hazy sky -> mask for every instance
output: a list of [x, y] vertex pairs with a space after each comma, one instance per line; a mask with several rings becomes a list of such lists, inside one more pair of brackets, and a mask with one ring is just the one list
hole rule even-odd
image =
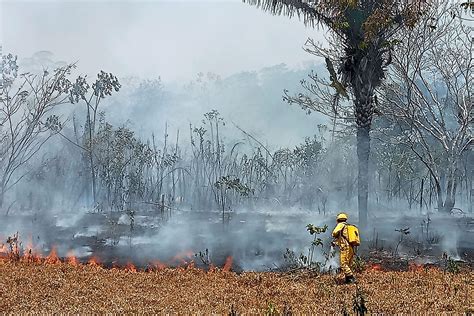
[[78, 1], [40, 1], [1, 0], [1, 39], [4, 53], [11, 52], [22, 58], [30, 57], [33, 53], [43, 50], [53, 51], [56, 59], [64, 61], [79, 61], [79, 70], [88, 73], [95, 73], [101, 69], [114, 72], [118, 77], [133, 75], [148, 77], [161, 76], [164, 81], [193, 78], [199, 72], [214, 72], [223, 76], [244, 70], [256, 70], [266, 66], [284, 63], [296, 68], [304, 61], [315, 59], [303, 51], [302, 46], [309, 36], [323, 41], [323, 31], [307, 28], [296, 18], [277, 17], [237, 0], [201, 1], [135, 1]]

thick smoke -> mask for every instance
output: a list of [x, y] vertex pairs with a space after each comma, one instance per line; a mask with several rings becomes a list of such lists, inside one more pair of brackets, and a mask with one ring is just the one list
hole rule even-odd
[[[33, 245], [35, 250], [45, 255], [55, 247], [60, 257], [74, 255], [85, 261], [92, 257], [98, 258], [107, 265], [133, 263], [143, 268], [158, 261], [170, 265], [179, 265], [192, 260], [202, 266], [209, 262], [222, 266], [228, 256], [233, 256], [235, 270], [269, 270], [289, 264], [284, 255], [288, 248], [297, 256], [309, 254], [313, 237], [306, 231], [306, 225], [329, 226], [328, 232], [321, 235], [323, 247], [316, 247], [313, 259], [326, 264], [325, 269], [333, 268], [338, 265], [336, 258], [325, 258], [330, 250], [330, 231], [334, 227], [336, 214], [341, 211], [348, 212], [351, 223], [358, 223], [356, 187], [352, 185], [352, 192], [342, 190], [343, 182], [356, 183], [355, 140], [351, 137], [341, 146], [331, 144], [329, 133], [323, 129], [315, 130], [309, 122], [315, 118], [306, 116], [274, 97], [284, 87], [307, 70], [295, 71], [280, 65], [251, 74], [245, 73], [222, 79], [214, 75], [199, 75], [197, 79], [183, 86], [168, 87], [159, 81], [124, 80], [123, 90], [104, 104], [105, 118], [118, 126], [128, 118], [126, 125], [132, 128], [140, 126], [138, 134], [146, 140], [148, 135], [166, 128], [185, 129], [187, 124], [200, 125], [203, 112], [209, 110], [211, 105], [220, 104], [219, 112], [228, 114], [236, 125], [251, 127], [247, 135], [229, 122], [222, 126], [223, 142], [229, 144], [238, 141], [246, 142], [238, 149], [247, 154], [266, 144], [266, 149], [273, 152], [315, 132], [327, 148], [320, 153], [317, 175], [309, 180], [314, 184], [309, 191], [303, 192], [300, 199], [313, 198], [312, 204], [306, 205], [297, 199], [292, 206], [284, 201], [284, 197], [275, 196], [256, 204], [236, 203], [223, 215], [210, 200], [211, 207], [204, 209], [193, 207], [193, 200], [183, 204], [178, 200], [163, 211], [159, 205], [132, 203], [133, 214], [127, 210], [99, 209], [92, 207], [88, 197], [75, 174], [81, 159], [81, 152], [60, 137], [42, 149], [43, 160], [31, 163], [32, 173], [17, 185], [11, 209], [1, 222], [2, 241], [18, 232], [25, 247]], [[375, 177], [371, 181], [372, 188], [369, 209], [370, 227], [362, 233], [364, 243], [360, 250], [361, 255], [372, 249], [384, 250], [408, 258], [423, 254], [425, 262], [434, 262], [444, 253], [456, 259], [465, 259], [472, 255], [474, 231], [471, 222], [463, 216], [437, 215], [430, 209], [410, 206], [400, 199], [389, 201], [382, 196]], [[83, 108], [76, 106], [63, 112], [70, 118], [78, 118], [85, 113]], [[181, 141], [185, 154], [189, 155], [189, 136], [182, 132]], [[43, 165], [58, 159], [59, 171]], [[59, 151], [67, 154], [68, 160], [60, 159], [53, 154]], [[410, 228], [410, 234], [403, 236], [396, 229]], [[295, 128], [296, 122], [303, 121], [299, 128]], [[161, 146], [165, 139], [157, 136]], [[177, 132], [169, 132], [171, 140]], [[233, 111], [238, 111], [238, 115], [232, 116]], [[258, 125], [257, 131], [251, 129]]]
[[[63, 135], [55, 135], [22, 170], [23, 178], [7, 193], [0, 220], [0, 243], [18, 232], [25, 249], [31, 246], [38, 252], [46, 256], [54, 247], [60, 256], [74, 255], [85, 261], [94, 256], [108, 265], [134, 263], [143, 268], [158, 261], [172, 266], [193, 260], [203, 266], [210, 262], [221, 266], [232, 255], [235, 270], [267, 270], [287, 265], [284, 255], [287, 251], [308, 257], [313, 237], [306, 231], [306, 225], [328, 226], [328, 231], [321, 235], [323, 246], [316, 246], [314, 260], [325, 263], [326, 270], [337, 265], [336, 257], [326, 261], [336, 214], [343, 211], [349, 214], [349, 222], [357, 224], [357, 163], [354, 129], [351, 124], [339, 127], [337, 136], [331, 133], [332, 122], [319, 114], [308, 115], [297, 107], [281, 100], [284, 88], [296, 95], [303, 90], [299, 83], [311, 70], [323, 77], [327, 76], [324, 65], [314, 62], [302, 63], [300, 67], [277, 64], [286, 59], [294, 60], [296, 53], [286, 47], [300, 47], [309, 31], [293, 32], [302, 35], [297, 44], [284, 43], [279, 47], [269, 47], [249, 21], [241, 19], [247, 39], [260, 45], [243, 45], [238, 38], [231, 36], [231, 45], [218, 49], [209, 39], [228, 37], [224, 29], [209, 22], [195, 21], [196, 30], [205, 25], [210, 36], [200, 42], [180, 26], [177, 31], [182, 37], [170, 33], [154, 42], [149, 33], [137, 35], [137, 30], [157, 30], [148, 23], [160, 19], [149, 17], [141, 19], [149, 4], [139, 10], [132, 10], [128, 25], [130, 33], [116, 31], [124, 36], [111, 36], [101, 28], [92, 42], [80, 47], [75, 43], [55, 43], [50, 48], [69, 58], [81, 57], [73, 76], [89, 73], [88, 79], [94, 80], [90, 68], [104, 67], [118, 76], [123, 87], [100, 104], [97, 120], [105, 140], [93, 157], [99, 166], [119, 165], [114, 171], [102, 167], [97, 176], [100, 180], [99, 201], [93, 204], [88, 157], [84, 151], [87, 107], [82, 103], [66, 105], [54, 111], [64, 122]], [[375, 134], [369, 172], [369, 226], [361, 232], [363, 239], [360, 254], [381, 250], [407, 259], [417, 258], [426, 262], [436, 262], [445, 253], [455, 259], [473, 260], [474, 223], [472, 219], [472, 171], [472, 153], [466, 154], [466, 176], [471, 174], [470, 180], [460, 186], [455, 214], [440, 214], [436, 208], [435, 191], [430, 182], [420, 187], [419, 164], [403, 164], [414, 157], [387, 150]], [[131, 161], [138, 154], [127, 147], [157, 149], [147, 173], [142, 177], [133, 177], [144, 164], [132, 169], [117, 185], [109, 174], [129, 165], [116, 163], [124, 152]], [[22, 70], [40, 74], [43, 70], [64, 66], [66, 62], [56, 62], [53, 53], [43, 51], [21, 61]], [[39, 26], [65, 12], [82, 12], [84, 19], [79, 25], [90, 25], [101, 19], [84, 13], [97, 11], [80, 7], [80, 11], [59, 9], [49, 4], [32, 13]], [[227, 205], [219, 205], [216, 185], [224, 176], [230, 176], [230, 191]], [[126, 5], [122, 4], [112, 9], [102, 2], [100, 6], [107, 21], [120, 21]], [[207, 9], [181, 4], [182, 20], [203, 15]], [[270, 41], [279, 43], [294, 25], [283, 24], [267, 34], [279, 34]], [[22, 34], [29, 33], [12, 18], [22, 10], [10, 4], [7, 19]], [[243, 6], [252, 14], [252, 19], [273, 26], [273, 17]], [[246, 46], [253, 48], [245, 53], [251, 61], [243, 67], [237, 61], [244, 59], [234, 54]], [[220, 17], [236, 16], [233, 6], [213, 12]], [[124, 141], [126, 149], [107, 155], [108, 145], [116, 144]], [[193, 50], [185, 40], [179, 42], [181, 49], [169, 49], [177, 38], [191, 39]], [[13, 47], [18, 35], [9, 32], [6, 49]], [[83, 37], [83, 28], [74, 28], [78, 36], [70, 36], [69, 41]], [[147, 49], [130, 50], [141, 41], [148, 43]], [[129, 187], [141, 189], [142, 180], [147, 192], [130, 192]], [[162, 49], [166, 58], [159, 58], [152, 54]], [[205, 129], [200, 147], [199, 128]], [[398, 159], [393, 165], [386, 163], [392, 156]], [[222, 23], [227, 28], [237, 29], [233, 23]], [[374, 123], [375, 128], [384, 126], [381, 120]], [[130, 77], [134, 72], [148, 78]], [[31, 48], [17, 46], [19, 50], [27, 51]], [[83, 60], [87, 70], [80, 71]], [[141, 69], [130, 71], [134, 64]], [[26, 44], [38, 46], [38, 41]], [[141, 185], [130, 185], [137, 180]]]

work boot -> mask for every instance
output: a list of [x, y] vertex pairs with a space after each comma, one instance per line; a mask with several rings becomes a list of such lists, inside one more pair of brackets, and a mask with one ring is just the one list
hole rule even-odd
[[348, 284], [356, 283], [356, 281], [355, 277], [351, 275], [352, 276], [346, 276], [345, 279], [345, 283]]

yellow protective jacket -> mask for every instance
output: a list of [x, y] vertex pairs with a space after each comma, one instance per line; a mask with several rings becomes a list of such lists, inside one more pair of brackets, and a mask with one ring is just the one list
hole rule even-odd
[[353, 262], [354, 254], [354, 248], [350, 245], [348, 241], [348, 237], [347, 226], [345, 222], [342, 222], [337, 224], [332, 233], [332, 236], [335, 238], [336, 242], [340, 249], [340, 266], [342, 271], [346, 277], [352, 276], [353, 274], [351, 267]]
[[346, 246], [350, 246], [348, 240], [348, 234], [346, 225], [345, 221], [337, 224], [332, 233], [333, 238], [336, 240], [336, 244], [342, 249], [348, 247]]

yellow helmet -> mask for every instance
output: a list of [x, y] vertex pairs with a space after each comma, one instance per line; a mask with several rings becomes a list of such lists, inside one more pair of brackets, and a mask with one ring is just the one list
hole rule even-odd
[[344, 213], [339, 213], [336, 218], [337, 222], [346, 221], [347, 221], [348, 217], [348, 215]]

